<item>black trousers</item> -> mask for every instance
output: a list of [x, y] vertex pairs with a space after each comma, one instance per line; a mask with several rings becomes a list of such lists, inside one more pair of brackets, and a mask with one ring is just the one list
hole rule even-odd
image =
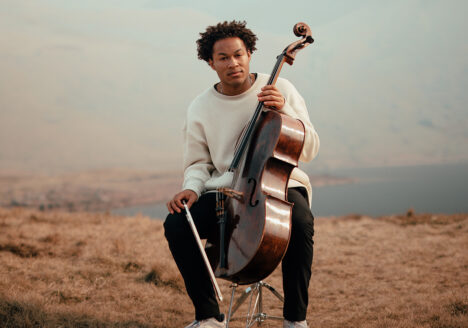
[[[284, 318], [290, 321], [300, 321], [305, 320], [308, 303], [308, 288], [311, 275], [311, 268], [313, 257], [314, 218], [308, 204], [305, 188], [289, 188], [288, 193], [288, 201], [293, 203], [291, 237], [287, 251], [282, 261], [284, 303], [283, 314]], [[220, 312], [215, 293], [202, 257], [184, 213], [168, 214], [164, 224], [165, 234], [171, 252], [184, 280], [187, 292], [194, 305], [196, 321], [219, 316]], [[215, 193], [205, 193], [196, 201], [190, 210], [201, 239], [206, 238], [213, 225], [218, 225], [215, 210]]]

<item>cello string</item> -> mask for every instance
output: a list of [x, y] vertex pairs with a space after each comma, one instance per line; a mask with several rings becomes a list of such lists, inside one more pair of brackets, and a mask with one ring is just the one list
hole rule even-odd
[[[230, 172], [234, 171], [237, 167], [239, 163], [241, 158], [250, 142], [249, 142], [253, 133], [256, 124], [260, 115], [261, 111], [263, 107], [263, 102], [259, 102], [256, 109], [243, 134], [240, 142], [235, 150], [234, 156], [230, 166], [228, 170]], [[276, 79], [278, 75], [279, 69], [283, 63], [284, 59], [284, 52], [278, 56], [278, 57], [268, 82], [267, 85], [271, 85]]]

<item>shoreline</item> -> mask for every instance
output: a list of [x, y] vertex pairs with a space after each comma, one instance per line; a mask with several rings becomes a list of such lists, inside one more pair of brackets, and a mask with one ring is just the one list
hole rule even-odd
[[[313, 214], [319, 216], [338, 216], [353, 213], [372, 216], [389, 215], [396, 213], [405, 213], [411, 209], [418, 213], [459, 213], [468, 212], [468, 205], [464, 197], [468, 192], [468, 164], [451, 164], [446, 166], [442, 165], [402, 167], [390, 168], [349, 169], [334, 171], [335, 176], [325, 173], [317, 175], [309, 174], [313, 187]], [[21, 206], [44, 210], [63, 209], [71, 212], [88, 211], [110, 212], [131, 215], [141, 212], [154, 217], [167, 215], [164, 205], [172, 195], [180, 191], [182, 177], [173, 172], [162, 172], [145, 170], [114, 168], [53, 175], [39, 175], [17, 174], [0, 169], [0, 206], [8, 207]]]
[[[182, 183], [182, 176], [173, 172], [165, 172], [125, 169], [109, 169], [107, 170], [94, 170], [53, 175], [46, 175], [23, 173], [14, 174], [9, 171], [0, 171], [0, 206], [7, 207], [19, 206], [42, 210], [57, 209], [63, 209], [71, 212], [82, 211], [109, 211], [126, 207], [152, 205], [166, 202], [169, 196], [178, 192]], [[345, 184], [355, 182], [350, 178], [333, 176], [325, 174], [311, 176], [311, 181], [317, 186]]]

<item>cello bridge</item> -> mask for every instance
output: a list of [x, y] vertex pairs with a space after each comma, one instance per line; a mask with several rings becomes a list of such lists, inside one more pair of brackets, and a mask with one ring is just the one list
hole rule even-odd
[[233, 198], [237, 200], [242, 203], [244, 202], [244, 193], [242, 192], [237, 191], [230, 188], [219, 188], [218, 191], [225, 195], [225, 196]]

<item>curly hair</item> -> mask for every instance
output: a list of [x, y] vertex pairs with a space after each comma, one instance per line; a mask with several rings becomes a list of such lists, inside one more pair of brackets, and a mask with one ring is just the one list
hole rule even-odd
[[225, 21], [216, 25], [210, 26], [207, 27], [205, 32], [200, 33], [201, 38], [196, 41], [197, 44], [198, 58], [207, 62], [212, 58], [214, 45], [218, 40], [233, 37], [239, 37], [244, 43], [247, 49], [251, 54], [256, 49], [255, 45], [258, 38], [256, 36], [250, 29], [246, 28], [246, 21], [235, 21], [230, 22]]

